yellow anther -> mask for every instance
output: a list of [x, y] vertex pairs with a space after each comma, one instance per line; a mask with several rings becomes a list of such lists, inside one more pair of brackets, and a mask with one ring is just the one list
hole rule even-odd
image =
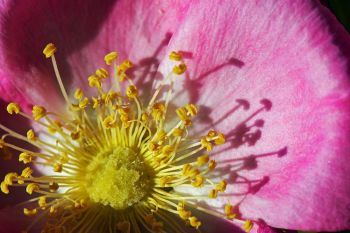
[[173, 136], [176, 137], [182, 137], [184, 132], [184, 130], [180, 128], [175, 128], [172, 133]]
[[122, 221], [124, 222], [118, 222], [117, 225], [117, 230], [121, 232], [122, 233], [130, 233], [130, 230], [131, 226], [130, 222], [126, 221]]
[[183, 202], [179, 202], [177, 205], [177, 210], [179, 211], [180, 210], [184, 210], [185, 208], [185, 203]]
[[22, 152], [19, 156], [19, 162], [23, 162], [25, 164], [31, 163], [33, 159], [33, 157], [31, 153], [26, 152]]
[[185, 164], [183, 167], [183, 171], [182, 172], [184, 176], [189, 177], [193, 177], [199, 174], [200, 173], [198, 169], [194, 168], [193, 166], [189, 164]]
[[116, 122], [114, 118], [115, 117], [110, 115], [106, 117], [103, 121], [103, 126], [107, 129], [113, 128], [116, 124]]
[[46, 112], [47, 113], [45, 108], [41, 106], [34, 105], [32, 110], [32, 114], [35, 121], [37, 121], [41, 119], [42, 117], [46, 116]]
[[101, 80], [98, 76], [94, 75], [92, 75], [88, 77], [88, 82], [90, 87], [102, 88], [101, 87]]
[[190, 116], [196, 116], [198, 113], [198, 109], [196, 105], [192, 104], [187, 104], [185, 107], [188, 112]]
[[226, 189], [227, 185], [227, 181], [225, 180], [220, 181], [218, 184], [217, 184], [215, 189], [218, 191], [224, 192]]
[[185, 108], [181, 107], [179, 108], [178, 109], [177, 107], [176, 112], [179, 118], [183, 121], [186, 121], [184, 120], [188, 119], [187, 113]]
[[109, 75], [108, 71], [107, 70], [103, 68], [98, 68], [100, 69], [97, 69], [95, 73], [99, 78], [103, 78], [104, 79], [108, 77]]
[[178, 210], [178, 213], [181, 219], [186, 220], [192, 216], [192, 215], [191, 211], [183, 210], [185, 209], [182, 209]]
[[233, 208], [231, 204], [227, 203], [224, 208], [224, 211], [226, 215], [227, 219], [233, 220], [232, 219], [236, 218], [237, 214], [235, 213], [233, 213]]
[[201, 175], [196, 175], [195, 177], [195, 181], [191, 183], [192, 185], [193, 186], [197, 188], [202, 187], [204, 183], [205, 179], [205, 177]]
[[220, 133], [220, 135], [219, 133], [217, 137], [214, 141], [214, 143], [217, 145], [221, 145], [225, 143], [225, 138], [224, 134]]
[[152, 115], [155, 120], [158, 121], [162, 119], [163, 119], [163, 117], [165, 113], [165, 105], [162, 103], [155, 103], [152, 107]]
[[1, 191], [5, 194], [9, 194], [9, 189], [8, 184], [4, 181], [2, 182], [1, 183], [0, 188], [1, 186]]
[[40, 198], [39, 196], [38, 203], [38, 204], [41, 209], [45, 209], [46, 207], [46, 197], [42, 196]]
[[26, 192], [31, 195], [32, 194], [34, 194], [32, 193], [40, 190], [40, 188], [39, 184], [35, 183], [29, 183], [26, 188]]
[[159, 145], [155, 142], [153, 141], [149, 141], [148, 144], [148, 149], [153, 152], [158, 150], [159, 149]]
[[158, 130], [156, 134], [155, 140], [161, 142], [162, 142], [167, 139], [167, 135], [165, 131], [163, 130]]
[[79, 104], [71, 104], [70, 109], [72, 111], [77, 112], [81, 110], [79, 107]]
[[51, 182], [49, 185], [49, 191], [52, 192], [56, 192], [57, 191], [59, 187], [58, 183], [55, 182]]
[[119, 66], [122, 71], [124, 72], [129, 69], [133, 67], [133, 63], [129, 60], [124, 60]]
[[16, 103], [12, 103], [14, 102], [10, 103], [7, 105], [7, 112], [12, 115], [13, 114], [17, 114], [21, 111], [20, 106]]
[[189, 218], [189, 221], [191, 226], [196, 228], [197, 229], [201, 226], [201, 222], [194, 216], [193, 216]]
[[25, 182], [24, 181], [24, 177], [22, 176], [18, 176], [17, 181], [18, 184], [24, 184]]
[[46, 45], [43, 51], [43, 55], [44, 54], [46, 58], [50, 58], [57, 50], [57, 49], [53, 43], [50, 43]]
[[33, 129], [31, 129], [27, 131], [26, 136], [27, 134], [27, 139], [31, 141], [35, 141], [37, 138]]
[[244, 223], [243, 228], [246, 232], [250, 232], [253, 226], [253, 222], [250, 220], [246, 220]]
[[92, 96], [93, 107], [92, 105], [93, 109], [95, 109], [100, 105], [101, 101], [100, 99], [93, 97]]
[[214, 189], [213, 189], [209, 192], [208, 197], [214, 199], [215, 197], [216, 199], [218, 195], [218, 191]]
[[118, 97], [118, 93], [114, 92], [115, 91], [110, 90], [107, 94], [105, 98], [105, 104], [107, 104], [114, 100], [116, 100]]
[[107, 65], [111, 65], [113, 61], [115, 61], [118, 57], [118, 53], [116, 52], [112, 52], [108, 53], [107, 55], [105, 55], [104, 59]]
[[207, 134], [208, 139], [211, 139], [217, 135], [217, 132], [214, 130], [209, 130]]
[[211, 142], [206, 139], [207, 138], [202, 138], [200, 142], [201, 142], [202, 147], [206, 149], [207, 151], [211, 151], [212, 150], [212, 146]]
[[138, 90], [136, 86], [134, 85], [129, 85], [126, 91], [126, 95], [130, 98], [134, 98], [138, 96]]
[[208, 163], [209, 159], [209, 155], [205, 154], [203, 155], [198, 157], [197, 160], [197, 164], [198, 166], [202, 166]]
[[210, 160], [208, 164], [208, 169], [211, 171], [215, 169], [216, 167], [216, 161], [214, 160]]
[[0, 138], [0, 149], [5, 148], [5, 141], [4, 140]]
[[83, 91], [79, 88], [77, 88], [74, 93], [74, 98], [78, 100], [80, 100], [84, 95]]
[[187, 68], [185, 64], [181, 63], [183, 64], [180, 64], [176, 66], [173, 67], [173, 73], [179, 75], [183, 74], [186, 70], [186, 68]]
[[175, 149], [174, 146], [170, 145], [167, 145], [162, 148], [162, 152], [166, 157], [168, 156], [173, 152], [174, 152]]
[[33, 171], [30, 167], [26, 167], [25, 170], [24, 168], [21, 174], [21, 177], [28, 178], [30, 178], [33, 173]]
[[79, 108], [82, 109], [86, 108], [89, 104], [89, 100], [86, 96], [84, 99], [79, 102]]
[[37, 213], [37, 209], [32, 209], [32, 210], [25, 208], [23, 210], [24, 215], [27, 216], [35, 216]]
[[169, 54], [169, 59], [175, 61], [180, 61], [182, 60], [182, 56], [181, 53], [173, 51]]
[[62, 152], [59, 160], [60, 162], [60, 163], [64, 164], [68, 163], [69, 159], [69, 157], [67, 153], [63, 152]]
[[159, 184], [162, 188], [163, 187], [167, 185], [172, 183], [172, 181], [176, 179], [175, 177], [171, 176], [164, 176], [160, 178], [159, 180]]
[[13, 172], [12, 172], [10, 173], [9, 173], [5, 176], [4, 181], [7, 185], [13, 185], [13, 182], [16, 178], [17, 180], [18, 174]]
[[55, 163], [53, 166], [53, 171], [56, 172], [61, 173], [63, 169], [63, 165], [60, 163]]
[[57, 209], [55, 206], [51, 206], [49, 210], [49, 211], [50, 216], [52, 216], [57, 213], [58, 210]]
[[141, 118], [142, 122], [148, 122], [149, 120], [149, 115], [146, 113], [142, 113]]
[[183, 175], [187, 175], [192, 169], [193, 168], [192, 165], [188, 164], [185, 164], [183, 167], [182, 173]]

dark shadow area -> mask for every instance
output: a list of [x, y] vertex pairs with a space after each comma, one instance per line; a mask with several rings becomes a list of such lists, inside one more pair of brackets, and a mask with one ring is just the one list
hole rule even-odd
[[47, 72], [47, 78], [54, 78], [55, 76], [49, 62], [43, 62], [43, 57], [42, 50], [47, 43], [52, 42], [58, 47], [60, 51], [57, 55], [62, 76], [66, 85], [69, 85], [72, 79], [70, 68], [66, 61], [66, 57], [80, 49], [98, 34], [101, 24], [108, 16], [117, 0], [107, 0], [102, 2], [91, 0], [76, 0], [78, 1], [65, 0], [57, 1], [43, 0], [39, 2], [34, 0], [27, 0], [23, 1], [12, 1], [7, 14], [2, 20], [2, 44], [6, 45], [6, 52], [5, 57], [9, 66], [14, 67], [22, 71], [30, 71], [34, 67], [43, 72]]
[[[7, 173], [11, 172], [15, 172], [19, 173], [26, 167], [18, 161], [18, 156], [20, 152], [11, 149], [7, 147], [3, 147], [5, 148], [0, 148], [0, 180], [2, 181]], [[29, 122], [24, 118], [19, 116], [9, 115], [6, 110], [7, 103], [1, 100], [0, 101], [0, 123], [13, 130], [24, 135], [30, 126]], [[28, 194], [26, 193], [24, 188], [10, 187], [10, 194], [5, 194], [0, 191], [0, 208], [4, 208], [13, 206], [23, 201], [28, 200]], [[24, 147], [29, 147], [19, 140], [14, 139], [9, 137], [10, 138], [6, 138], [6, 142], [12, 143]], [[0, 138], [6, 133], [0, 129]]]

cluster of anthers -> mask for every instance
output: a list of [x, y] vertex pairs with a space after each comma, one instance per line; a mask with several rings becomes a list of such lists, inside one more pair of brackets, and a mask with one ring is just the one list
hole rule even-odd
[[[46, 58], [51, 58], [55, 73], [63, 96], [68, 106], [68, 113], [60, 114], [48, 111], [42, 106], [33, 105], [32, 116], [25, 113], [17, 103], [11, 103], [6, 107], [9, 114], [17, 114], [29, 119], [39, 126], [41, 133], [29, 128], [26, 137], [0, 124], [0, 128], [7, 132], [0, 138], [0, 148], [13, 149], [20, 152], [18, 160], [28, 166], [20, 173], [12, 172], [7, 174], [1, 184], [1, 191], [8, 195], [12, 187], [25, 187], [26, 192], [34, 197], [25, 202], [24, 215], [36, 217], [25, 231], [29, 231], [37, 224], [42, 224], [43, 232], [104, 232], [139, 233], [147, 231], [152, 233], [169, 232], [185, 232], [185, 227], [190, 226], [199, 231], [203, 223], [192, 211], [197, 210], [216, 216], [228, 219], [242, 225], [247, 232], [253, 227], [252, 221], [237, 218], [237, 214], [229, 202], [219, 210], [199, 206], [198, 201], [217, 198], [221, 192], [225, 192], [227, 181], [223, 180], [216, 183], [209, 178], [215, 173], [216, 162], [208, 153], [216, 146], [226, 143], [224, 135], [211, 129], [205, 136], [198, 138], [190, 137], [188, 132], [198, 111], [197, 106], [190, 103], [176, 109], [177, 120], [172, 127], [166, 121], [166, 115], [173, 89], [162, 92], [166, 83], [172, 83], [173, 79], [184, 74], [187, 68], [179, 52], [171, 52], [169, 58], [174, 64], [172, 71], [162, 80], [148, 104], [140, 101], [138, 89], [128, 75], [128, 70], [133, 67], [132, 61], [127, 60], [117, 63], [118, 54], [114, 51], [105, 56], [106, 68], [100, 68], [88, 78], [88, 84], [97, 95], [87, 97], [81, 89], [76, 89], [72, 98], [69, 97], [62, 82], [55, 58], [56, 47], [50, 42], [43, 51]], [[207, 195], [185, 195], [177, 192], [176, 188], [186, 186], [207, 190]], [[6, 140], [11, 137], [21, 140], [36, 148], [30, 151], [27, 146], [22, 147]], [[34, 168], [38, 165], [49, 167], [53, 172], [43, 175], [37, 175]], [[108, 85], [103, 83], [109, 76], [108, 70], [114, 71], [109, 90], [105, 90]], [[170, 215], [177, 215], [180, 222]], [[181, 219], [186, 223], [180, 225]], [[161, 92], [165, 98], [161, 98]]]

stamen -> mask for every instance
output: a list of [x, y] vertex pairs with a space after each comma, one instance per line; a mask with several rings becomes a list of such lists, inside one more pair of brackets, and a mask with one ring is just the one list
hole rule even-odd
[[[228, 184], [226, 180], [217, 181], [217, 174], [213, 173], [217, 165], [215, 160], [211, 159], [209, 153], [215, 147], [225, 143], [225, 135], [212, 129], [205, 135], [196, 138], [190, 137], [189, 131], [196, 122], [195, 117], [200, 113], [196, 105], [189, 103], [176, 109], [177, 121], [173, 125], [167, 115], [171, 100], [173, 80], [176, 75], [183, 75], [187, 68], [180, 52], [171, 52], [168, 58], [176, 63], [171, 71], [162, 81], [146, 106], [142, 100], [141, 92], [126, 73], [134, 65], [131, 61], [125, 60], [118, 64], [118, 53], [112, 52], [103, 57], [107, 65], [113, 65], [114, 86], [105, 90], [103, 82], [110, 77], [107, 69], [100, 67], [87, 80], [90, 87], [97, 89], [97, 96], [88, 96], [79, 88], [75, 89], [74, 98], [69, 99], [58, 70], [55, 58], [56, 47], [50, 42], [43, 51], [46, 58], [51, 58], [56, 77], [63, 96], [69, 108], [64, 116], [53, 112], [48, 112], [44, 106], [33, 105], [32, 117], [22, 112], [19, 104], [11, 103], [7, 106], [8, 113], [34, 121], [43, 128], [35, 132], [30, 128], [24, 136], [0, 124], [0, 128], [7, 132], [0, 139], [0, 149], [10, 148], [19, 152], [18, 161], [29, 166], [19, 173], [13, 172], [7, 174], [1, 184], [1, 191], [6, 194], [10, 193], [10, 188], [23, 187], [29, 195], [35, 195], [25, 203], [36, 203], [38, 207], [22, 209], [25, 216], [36, 216], [28, 231], [40, 220], [44, 220], [45, 216], [55, 220], [45, 224], [43, 232], [98, 232], [97, 226], [106, 224], [110, 232], [139, 233], [145, 229], [151, 232], [162, 232], [167, 231], [185, 233], [184, 228], [173, 219], [174, 215], [198, 231], [206, 222], [195, 216], [191, 210], [195, 209], [216, 216], [226, 218], [242, 225], [246, 231], [251, 230], [253, 223], [249, 220], [239, 219], [230, 204], [226, 204], [221, 212], [200, 206], [198, 201], [217, 198], [226, 190]], [[182, 195], [175, 190], [182, 187], [209, 190], [205, 195]], [[54, 175], [35, 176], [32, 168], [34, 164], [49, 167]], [[7, 141], [10, 136], [36, 147], [33, 151]], [[166, 82], [170, 82], [165, 98], [158, 97]], [[45, 131], [50, 140], [44, 140], [38, 133]], [[270, 107], [265, 100], [264, 108]], [[126, 80], [128, 84], [118, 85]]]

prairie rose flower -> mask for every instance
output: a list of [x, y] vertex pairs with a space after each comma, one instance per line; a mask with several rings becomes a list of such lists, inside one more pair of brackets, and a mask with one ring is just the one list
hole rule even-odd
[[[219, 4], [208, 1], [135, 1], [106, 1], [99, 3], [92, 1], [27, 1], [1, 3], [2, 23], [0, 85], [2, 104], [12, 116], [1, 112], [1, 129], [5, 131], [0, 141], [3, 157], [10, 160], [10, 149], [14, 155], [10, 161], [0, 163], [4, 172], [1, 219], [2, 232], [14, 232], [25, 229], [31, 232], [49, 231], [64, 232], [189, 232], [198, 229], [204, 232], [225, 232], [247, 230], [271, 231], [266, 224], [274, 227], [318, 231], [348, 229], [350, 224], [350, 180], [347, 161], [349, 156], [349, 37], [324, 8], [314, 1], [224, 1]], [[28, 218], [19, 217], [17, 204], [21, 202], [20, 209]], [[44, 56], [52, 60], [53, 68], [40, 52], [44, 49]], [[23, 125], [16, 124], [18, 120], [30, 118]], [[19, 192], [28, 193], [23, 198]]]

